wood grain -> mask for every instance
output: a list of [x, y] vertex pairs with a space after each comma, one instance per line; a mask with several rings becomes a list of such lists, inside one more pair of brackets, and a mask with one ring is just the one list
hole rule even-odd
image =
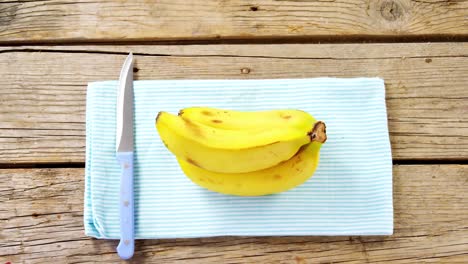
[[118, 79], [120, 68], [128, 51], [136, 53], [135, 76], [137, 80], [149, 79], [294, 78], [331, 76], [340, 77], [383, 77], [386, 84], [388, 114], [393, 156], [397, 160], [468, 160], [468, 91], [467, 87], [468, 43], [429, 43], [425, 44], [321, 44], [255, 45], [196, 45], [162, 46], [149, 45], [131, 46], [36, 46], [0, 47], [0, 122], [0, 164], [18, 163], [83, 162], [85, 149], [85, 96], [87, 83], [92, 81]]
[[[136, 253], [132, 263], [221, 263], [293, 263], [298, 264], [315, 263], [466, 263], [468, 259], [468, 226], [467, 185], [468, 165], [394, 165], [394, 188], [395, 232], [393, 236], [345, 237], [225, 237], [190, 239], [144, 240], [137, 242]], [[107, 241], [92, 239], [84, 236], [82, 213], [83, 205], [84, 169], [4, 169], [0, 172], [0, 263], [10, 262], [15, 263], [107, 263], [119, 261], [115, 253], [116, 241]]]
[[96, 1], [52, 0], [27, 1], [19, 0], [0, 0], [0, 42], [6, 43], [17, 42], [71, 42], [104, 41], [176, 40], [193, 39], [237, 39], [306, 37], [312, 37], [319, 40], [352, 37], [366, 37], [439, 36], [468, 36], [468, 1], [462, 0], [355, 0], [325, 0], [317, 1], [295, 0], [215, 1], [195, 0], [191, 1], [177, 0]]

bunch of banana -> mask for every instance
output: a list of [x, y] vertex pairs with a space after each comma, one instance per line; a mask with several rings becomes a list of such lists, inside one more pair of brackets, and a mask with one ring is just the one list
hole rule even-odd
[[192, 107], [181, 110], [177, 116], [166, 112], [159, 112], [156, 121], [156, 127], [163, 142], [170, 152], [175, 155], [182, 170], [194, 183], [213, 191], [225, 194], [245, 196], [255, 196], [271, 194], [285, 191], [300, 185], [312, 176], [318, 164], [320, 147], [326, 140], [325, 123], [317, 121], [308, 113], [298, 110], [278, 110], [246, 112], [204, 107]]

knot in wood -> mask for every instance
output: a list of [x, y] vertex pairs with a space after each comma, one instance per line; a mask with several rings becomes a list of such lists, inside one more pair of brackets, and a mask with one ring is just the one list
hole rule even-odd
[[241, 71], [242, 74], [249, 74], [251, 70], [248, 68], [242, 68]]
[[383, 18], [389, 21], [394, 21], [398, 19], [403, 16], [404, 9], [403, 8], [399, 2], [392, 0], [383, 0], [380, 7], [380, 12]]

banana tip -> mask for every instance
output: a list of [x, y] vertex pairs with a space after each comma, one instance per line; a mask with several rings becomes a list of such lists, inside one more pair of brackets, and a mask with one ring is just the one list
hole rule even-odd
[[156, 124], [159, 118], [162, 113], [162, 111], [161, 111], [159, 112], [158, 113], [156, 117], [155, 120]]

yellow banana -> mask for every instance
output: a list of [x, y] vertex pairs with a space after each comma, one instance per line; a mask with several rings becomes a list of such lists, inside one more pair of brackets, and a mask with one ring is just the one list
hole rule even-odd
[[[225, 173], [242, 173], [266, 169], [291, 158], [298, 151], [300, 147], [312, 141], [317, 139], [316, 127], [320, 122], [299, 128], [292, 128], [288, 127], [277, 129], [266, 128], [234, 131], [211, 127], [174, 115], [164, 112], [160, 112], [156, 120], [156, 127], [162, 140], [166, 146], [177, 158], [193, 165], [209, 171]], [[259, 135], [272, 138], [267, 141]]]
[[299, 138], [306, 138], [308, 133], [313, 128], [314, 123], [307, 124], [300, 128], [290, 126], [286, 126], [276, 129], [271, 129], [271, 127], [259, 127], [247, 130], [243, 129], [237, 130], [231, 130], [221, 129], [203, 124], [190, 119], [164, 112], [160, 112], [156, 119], [156, 125], [161, 124], [166, 125], [176, 132], [189, 139], [197, 142], [208, 147], [222, 149], [242, 149], [262, 146], [278, 142], [293, 141]]
[[179, 111], [179, 116], [210, 126], [225, 129], [231, 129], [235, 130], [244, 129], [255, 129], [259, 127], [269, 128], [290, 126], [295, 127], [303, 127], [304, 125], [308, 126], [315, 123], [316, 121], [311, 115], [304, 111], [289, 109], [285, 109], [269, 111], [237, 111], [206, 107], [189, 107]]
[[187, 162], [182, 159], [178, 159], [181, 168], [188, 178], [193, 182], [209, 190], [229, 195], [248, 196], [256, 196], [272, 194], [282, 192], [293, 188], [303, 183], [312, 176], [315, 171], [319, 161], [319, 151], [322, 143], [318, 142], [313, 142], [304, 146], [290, 159], [275, 166], [263, 170], [243, 173], [218, 173], [203, 169]]

